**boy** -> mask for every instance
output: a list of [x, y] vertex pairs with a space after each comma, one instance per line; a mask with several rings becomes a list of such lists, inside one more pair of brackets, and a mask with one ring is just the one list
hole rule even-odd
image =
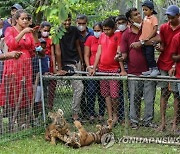
[[157, 14], [155, 10], [154, 12], [154, 7], [153, 2], [147, 0], [142, 4], [143, 10], [145, 17], [143, 21], [142, 29], [142, 33], [139, 39], [143, 45], [143, 51], [146, 58], [149, 70], [145, 72], [142, 72], [143, 75], [149, 75], [153, 77], [157, 76], [159, 73], [159, 71], [156, 64], [154, 53], [154, 46], [152, 45], [145, 46], [144, 43], [144, 42], [149, 40], [156, 35], [158, 27], [158, 22], [157, 17], [153, 14]]
[[[103, 23], [103, 29], [104, 33], [101, 34], [99, 41], [98, 51], [97, 52], [96, 57], [91, 74], [93, 75], [95, 72], [95, 71], [98, 64], [98, 69], [100, 72], [115, 73], [119, 72], [119, 66], [120, 64], [114, 60], [117, 50], [119, 50], [120, 39], [121, 39], [119, 34], [117, 33], [115, 33], [116, 28], [115, 23], [112, 18], [107, 18]], [[119, 81], [111, 80], [103, 80], [101, 81], [100, 82], [100, 87], [102, 96], [105, 97], [106, 104], [107, 108], [108, 115], [108, 119], [112, 119], [114, 125], [117, 123], [118, 119], [118, 108], [119, 88]], [[121, 71], [125, 69], [124, 68], [122, 64], [122, 62], [120, 62], [121, 64]]]

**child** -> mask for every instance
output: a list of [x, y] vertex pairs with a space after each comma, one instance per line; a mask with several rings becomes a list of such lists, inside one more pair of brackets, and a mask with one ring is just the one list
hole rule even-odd
[[[49, 37], [51, 26], [50, 22], [44, 21], [40, 24], [40, 37], [42, 37], [46, 42], [46, 49], [45, 54], [49, 56], [50, 58], [50, 73], [56, 73], [55, 57], [54, 46], [52, 43], [52, 41], [50, 37]], [[49, 84], [48, 87], [48, 91], [47, 95], [48, 99], [48, 109], [51, 110], [52, 110], [53, 106], [53, 101], [55, 96], [53, 95], [55, 95], [56, 81], [54, 80], [50, 80], [48, 84]]]
[[[96, 72], [95, 71], [98, 64], [98, 69], [100, 72], [115, 73], [119, 72], [119, 62], [115, 61], [114, 58], [116, 54], [117, 50], [119, 50], [120, 39], [120, 35], [117, 33], [115, 33], [116, 28], [115, 23], [112, 19], [113, 18], [107, 18], [103, 23], [103, 29], [104, 33], [101, 34], [99, 41], [98, 49], [93, 67], [92, 72], [89, 73], [92, 75]], [[100, 82], [100, 88], [102, 96], [105, 97], [105, 100], [107, 108], [108, 115], [108, 119], [112, 119], [114, 126], [117, 122], [118, 120], [118, 108], [119, 88], [119, 82], [114, 80], [103, 80], [101, 81]], [[125, 69], [123, 68], [121, 67], [121, 69]]]
[[[36, 78], [36, 77], [39, 72], [39, 58], [41, 58], [41, 62], [42, 74], [46, 74], [45, 73], [49, 72], [49, 62], [50, 58], [49, 56], [45, 54], [46, 50], [46, 44], [47, 44], [45, 40], [42, 38], [39, 39], [40, 42], [40, 46], [36, 47], [36, 56], [32, 59], [33, 63], [33, 69], [34, 77], [33, 75], [34, 83]], [[41, 110], [41, 87], [38, 82], [37, 88], [36, 91], [35, 99], [34, 110], [35, 118], [37, 118], [39, 113]]]
[[[152, 1], [146, 0], [142, 5], [144, 14], [145, 16], [144, 21], [143, 19], [142, 33], [139, 39], [140, 40], [142, 45], [144, 45], [145, 41], [147, 41], [149, 40], [156, 35], [158, 27], [158, 21], [155, 15], [153, 14], [157, 14], [155, 10], [154, 12], [154, 6]], [[149, 75], [153, 77], [157, 76], [160, 73], [157, 67], [154, 55], [154, 46], [143, 46], [143, 51], [146, 58], [149, 69], [149, 71], [143, 72], [141, 73], [144, 75]]]

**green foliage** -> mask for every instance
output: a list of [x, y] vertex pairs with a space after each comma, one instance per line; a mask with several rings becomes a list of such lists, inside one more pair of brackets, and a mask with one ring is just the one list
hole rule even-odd
[[0, 16], [4, 18], [9, 17], [7, 16], [11, 16], [10, 15], [11, 6], [16, 3], [19, 3], [24, 8], [31, 14], [33, 14], [35, 12], [36, 8], [35, 9], [36, 0], [0, 0]]
[[50, 0], [48, 3], [48, 5], [39, 6], [39, 7], [36, 12], [36, 13], [43, 12], [44, 15], [47, 21], [51, 22], [53, 26], [51, 30], [51, 33], [53, 40], [54, 43], [58, 43], [59, 39], [61, 39], [65, 31], [65, 30], [62, 25], [63, 21], [67, 19], [68, 12], [69, 13], [71, 13], [73, 18], [75, 19], [78, 13], [79, 14], [84, 14], [88, 16], [89, 20], [89, 25], [91, 26], [97, 21], [101, 21], [108, 17], [109, 16], [115, 16], [119, 14], [119, 11], [115, 9], [109, 8], [110, 9], [106, 9], [107, 2], [105, 0], [101, 0], [97, 1], [93, 0], [89, 1], [85, 0], [60, 0], [62, 1], [56, 0]]

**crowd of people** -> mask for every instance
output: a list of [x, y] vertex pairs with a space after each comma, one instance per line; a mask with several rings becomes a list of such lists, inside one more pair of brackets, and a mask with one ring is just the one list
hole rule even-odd
[[[1, 50], [0, 59], [4, 60], [2, 64], [0, 77], [0, 106], [6, 106], [7, 101], [14, 112], [20, 97], [21, 102], [19, 109], [20, 117], [18, 122], [21, 125], [25, 123], [26, 113], [28, 106], [34, 102], [34, 108], [38, 110], [41, 101], [40, 88], [41, 87], [37, 86], [35, 99], [33, 96], [33, 85], [36, 81], [33, 74], [37, 76], [39, 71], [34, 66], [38, 66], [38, 59], [41, 58], [42, 72], [43, 74], [47, 73], [65, 75], [69, 69], [87, 71], [89, 76], [94, 76], [96, 72], [117, 73], [122, 76], [130, 74], [137, 76], [141, 75], [155, 77], [159, 75], [166, 76], [174, 76], [180, 80], [180, 10], [178, 6], [172, 5], [167, 8], [166, 13], [168, 21], [162, 25], [158, 25], [157, 13], [154, 9], [153, 1], [145, 0], [142, 5], [142, 9], [144, 14], [143, 20], [140, 13], [136, 8], [131, 8], [123, 15], [119, 15], [116, 17], [109, 17], [103, 21], [95, 23], [92, 29], [88, 27], [88, 19], [86, 15], [78, 15], [76, 19], [76, 26], [71, 26], [72, 17], [69, 12], [68, 17], [63, 23], [63, 27], [67, 30], [57, 44], [53, 44], [50, 35], [51, 24], [47, 21], [43, 21], [40, 26], [32, 25], [32, 17], [18, 4], [13, 5], [11, 9], [11, 17], [3, 21], [2, 26], [2, 32], [1, 36], [8, 48], [8, 51]], [[78, 120], [87, 119], [93, 124], [96, 118], [102, 123], [105, 117], [105, 109], [107, 109], [108, 119], [112, 119], [114, 127], [118, 122], [123, 123], [124, 119], [124, 102], [121, 82], [116, 80], [94, 80], [71, 80], [73, 92], [72, 105], [72, 120]], [[156, 86], [161, 87], [160, 105], [161, 123], [157, 130], [164, 131], [166, 124], [165, 119], [166, 107], [171, 93], [173, 93], [174, 99], [174, 114], [172, 131], [177, 131], [178, 116], [180, 116], [179, 100], [180, 90], [180, 83], [176, 82], [170, 83], [170, 90], [167, 82], [159, 82], [158, 84], [154, 81], [128, 80], [129, 106], [129, 118], [131, 129], [138, 129], [141, 122], [143, 126], [156, 128], [158, 126], [153, 123], [154, 113], [154, 104], [156, 92]], [[47, 88], [52, 90], [48, 96], [49, 108], [53, 109], [53, 100], [55, 93], [56, 81], [50, 81]], [[144, 97], [144, 115], [141, 121], [141, 103], [142, 97]], [[14, 80], [9, 86], [8, 97], [6, 88], [8, 80], [10, 83], [12, 76]], [[99, 107], [99, 114], [95, 112], [96, 95]], [[154, 51], [159, 50], [160, 55], [156, 63]], [[25, 82], [25, 90], [22, 90], [24, 85], [20, 85], [22, 80]], [[39, 116], [37, 111], [34, 116]]]

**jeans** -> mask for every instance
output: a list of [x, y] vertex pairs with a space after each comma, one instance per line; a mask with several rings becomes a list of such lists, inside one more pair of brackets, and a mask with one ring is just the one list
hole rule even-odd
[[180, 95], [180, 83], [177, 83], [179, 95]]
[[95, 114], [95, 107], [96, 95], [98, 98], [99, 110], [99, 114], [100, 116], [104, 116], [105, 110], [105, 100], [103, 96], [101, 95], [100, 90], [100, 84], [98, 80], [86, 80], [87, 84], [87, 92], [86, 90], [87, 94], [86, 92], [87, 100], [87, 109], [88, 113], [90, 116], [94, 116]]
[[154, 54], [154, 46], [145, 46], [142, 48], [146, 59], [147, 60], [148, 68], [152, 68], [157, 67]]
[[140, 111], [141, 103], [141, 99], [143, 95], [143, 89], [144, 91], [144, 100], [145, 106], [144, 111], [144, 115], [143, 119], [144, 123], [147, 123], [152, 121], [154, 116], [154, 103], [156, 91], [156, 82], [152, 81], [142, 81], [132, 80], [128, 82], [129, 89], [130, 95], [130, 118], [131, 122], [136, 123], [138, 123], [140, 118]]

